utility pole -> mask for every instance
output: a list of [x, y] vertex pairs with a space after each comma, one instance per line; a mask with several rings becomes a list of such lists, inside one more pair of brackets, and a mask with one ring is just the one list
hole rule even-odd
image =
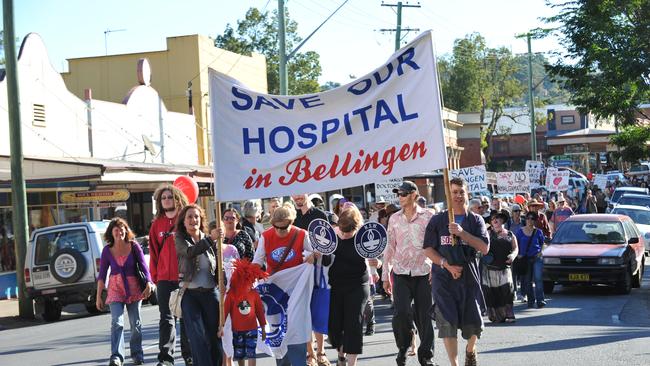
[[533, 90], [532, 60], [531, 39], [539, 39], [544, 37], [553, 30], [549, 29], [535, 28], [526, 33], [514, 36], [517, 38], [526, 38], [527, 42], [528, 52], [528, 99], [531, 129], [531, 160], [536, 161], [537, 159], [536, 123], [535, 118], [535, 111]]
[[398, 1], [397, 4], [387, 4], [382, 2], [381, 6], [396, 7], [397, 20], [396, 29], [380, 29], [380, 31], [384, 31], [393, 32], [393, 30], [396, 34], [395, 43], [395, 51], [399, 50], [402, 38], [401, 34], [403, 30], [407, 32], [414, 31], [419, 31], [418, 27], [414, 29], [408, 28], [402, 28], [402, 8], [410, 7], [414, 8], [418, 8], [422, 7], [419, 4], [415, 5], [408, 4], [408, 3], [404, 4], [402, 1]]
[[286, 45], [286, 33], [285, 10], [285, 5], [284, 0], [278, 0], [278, 28], [279, 50], [279, 86], [281, 95], [287, 95], [288, 93], [287, 66]]
[[530, 123], [531, 125], [531, 160], [536, 162], [537, 158], [537, 151], [536, 130], [535, 111], [533, 91], [532, 64], [531, 37], [530, 31], [527, 35], [528, 53], [528, 78], [529, 100]]
[[22, 168], [23, 158], [19, 94], [15, 45], [15, 37], [13, 15], [13, 0], [3, 0], [4, 45], [6, 68], [9, 127], [10, 133], [10, 139], [12, 202], [12, 212], [16, 262], [16, 274], [19, 291], [18, 295], [19, 301], [19, 316], [23, 318], [35, 318], [31, 299], [27, 296], [24, 272], [24, 262], [28, 237], [27, 203], [26, 194], [26, 187]]
[[295, 55], [298, 51], [321, 27], [345, 5], [350, 0], [346, 0], [340, 5], [315, 29], [292, 51], [287, 56], [286, 49], [286, 26], [284, 6], [284, 0], [278, 0], [278, 19], [279, 57], [279, 69], [280, 95], [288, 95], [287, 61]]

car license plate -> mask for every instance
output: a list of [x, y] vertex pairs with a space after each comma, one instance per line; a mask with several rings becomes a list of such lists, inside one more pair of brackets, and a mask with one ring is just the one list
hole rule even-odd
[[572, 281], [589, 281], [590, 279], [590, 275], [588, 274], [569, 274], [569, 280]]
[[56, 289], [49, 289], [47, 290], [43, 290], [42, 293], [43, 295], [52, 294], [56, 293]]

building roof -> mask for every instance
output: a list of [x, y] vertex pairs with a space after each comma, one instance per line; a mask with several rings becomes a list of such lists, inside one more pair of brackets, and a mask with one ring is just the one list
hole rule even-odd
[[612, 130], [604, 130], [600, 129], [586, 128], [588, 129], [570, 130], [550, 130], [546, 132], [546, 137], [576, 137], [583, 136], [604, 135], [611, 135], [616, 133]]

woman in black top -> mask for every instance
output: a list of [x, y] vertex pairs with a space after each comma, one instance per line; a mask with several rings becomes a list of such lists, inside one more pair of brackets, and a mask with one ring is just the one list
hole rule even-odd
[[354, 236], [363, 223], [363, 219], [357, 207], [349, 207], [340, 213], [338, 223], [338, 247], [332, 256], [324, 256], [323, 262], [326, 266], [328, 261], [333, 260], [329, 272], [329, 283], [331, 287], [329, 320], [328, 325], [328, 336], [333, 347], [338, 350], [338, 358], [337, 365], [344, 365], [355, 366], [358, 355], [362, 353], [363, 337], [363, 313], [365, 305], [370, 294], [369, 283], [369, 275], [366, 260], [357, 253], [354, 247]]
[[483, 257], [483, 261], [481, 281], [487, 307], [488, 316], [491, 321], [499, 323], [506, 322], [514, 322], [515, 318], [513, 310], [514, 286], [511, 268], [512, 261], [516, 258], [518, 251], [517, 239], [513, 233], [505, 228], [504, 224], [509, 221], [509, 213], [505, 210], [500, 210], [491, 216], [490, 247], [488, 254]]

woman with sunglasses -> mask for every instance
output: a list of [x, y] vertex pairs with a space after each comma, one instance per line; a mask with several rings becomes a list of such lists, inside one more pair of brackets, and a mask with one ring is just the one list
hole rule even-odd
[[514, 284], [510, 267], [513, 261], [517, 257], [518, 249], [517, 240], [513, 233], [505, 228], [505, 224], [509, 221], [510, 216], [507, 210], [500, 210], [491, 216], [490, 239], [490, 248], [488, 254], [483, 257], [482, 275], [481, 279], [483, 292], [485, 297], [489, 319], [493, 322], [498, 323], [506, 322], [510, 323], [515, 321], [513, 306], [513, 301], [515, 293]]
[[[266, 271], [271, 275], [275, 273], [307, 263], [313, 264], [320, 255], [314, 251], [306, 231], [293, 225], [296, 215], [296, 211], [293, 205], [288, 202], [275, 210], [271, 219], [272, 227], [263, 232], [260, 237], [253, 261], [257, 265], [266, 267]], [[295, 340], [294, 344], [288, 344], [286, 355], [281, 359], [276, 359], [276, 365], [304, 366], [306, 362], [307, 349], [306, 348], [309, 338], [301, 340]]]
[[229, 208], [224, 211], [222, 215], [225, 231], [223, 239], [224, 244], [229, 244], [234, 246], [237, 250], [240, 258], [252, 261], [254, 256], [254, 250], [253, 241], [249, 234], [245, 230], [241, 230], [240, 221], [241, 217], [235, 208]]
[[515, 234], [519, 249], [517, 260], [521, 260], [526, 261], [526, 271], [522, 279], [522, 292], [526, 294], [527, 298], [528, 308], [533, 308], [536, 302], [538, 308], [543, 308], [546, 304], [544, 298], [542, 274], [543, 264], [541, 254], [544, 243], [544, 235], [541, 229], [536, 228], [535, 224], [538, 218], [536, 212], [530, 212], [526, 214], [526, 225]]

